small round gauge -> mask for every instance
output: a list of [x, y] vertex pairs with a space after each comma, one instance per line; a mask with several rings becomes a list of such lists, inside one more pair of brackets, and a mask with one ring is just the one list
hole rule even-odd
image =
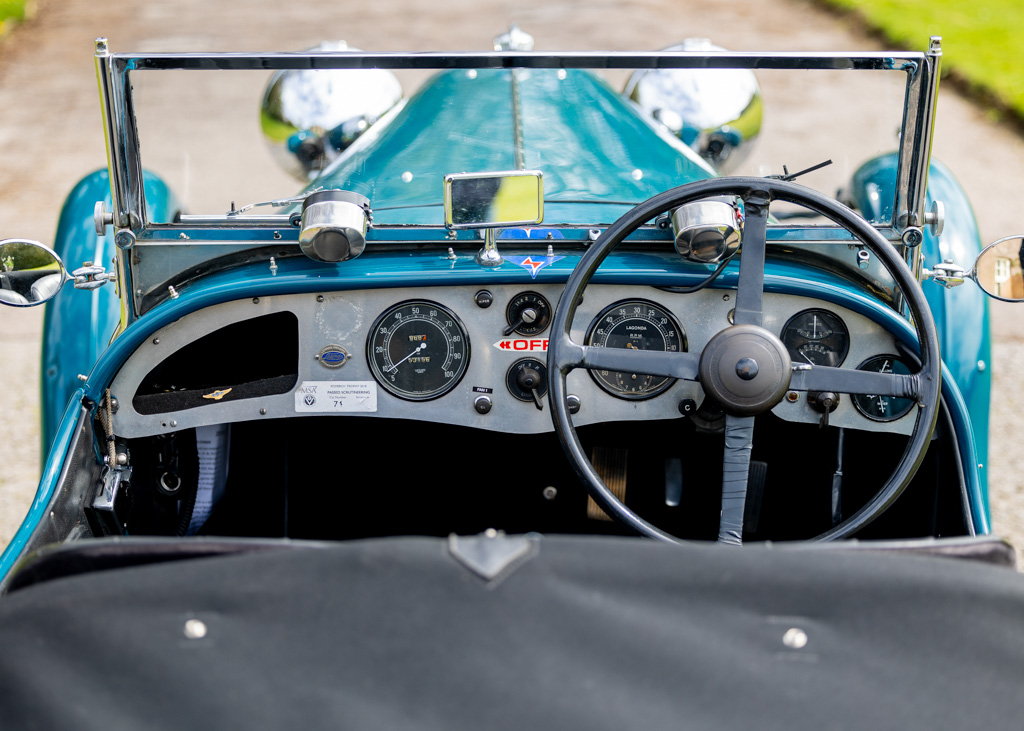
[[[893, 421], [906, 415], [913, 407], [914, 401], [910, 399], [887, 396], [857, 394], [851, 396], [854, 405], [860, 413], [871, 420], [883, 422]], [[904, 375], [911, 373], [909, 368], [895, 356], [885, 355], [871, 358], [859, 366], [859, 370], [883, 373], [892, 373]]]
[[539, 293], [528, 291], [515, 296], [509, 303], [506, 310], [506, 317], [509, 325], [503, 333], [506, 337], [515, 332], [528, 336], [539, 334], [545, 330], [551, 320], [551, 307], [548, 301]]
[[[641, 300], [630, 300], [616, 303], [602, 311], [590, 326], [586, 341], [591, 347], [626, 348], [674, 352], [686, 352], [687, 344], [685, 334], [674, 317], [658, 304]], [[668, 377], [603, 370], [590, 370], [591, 375], [602, 389], [619, 398], [634, 400], [645, 399], [661, 394], [674, 383], [675, 379]]]
[[783, 329], [781, 338], [794, 362], [822, 366], [837, 367], [842, 364], [848, 354], [850, 342], [849, 331], [839, 316], [824, 309], [809, 309], [798, 313], [789, 319]]
[[385, 311], [374, 324], [367, 344], [368, 358], [374, 378], [388, 391], [401, 398], [417, 401], [433, 399], [443, 395], [455, 387], [466, 372], [470, 356], [470, 346], [464, 326], [456, 315], [444, 306], [428, 301], [408, 301], [396, 305]]

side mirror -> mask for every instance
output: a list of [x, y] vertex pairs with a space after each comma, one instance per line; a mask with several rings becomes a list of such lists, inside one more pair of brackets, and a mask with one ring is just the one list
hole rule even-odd
[[996, 299], [1009, 302], [1024, 302], [1024, 237], [1017, 235], [998, 240], [985, 248], [979, 255], [969, 276], [988, 294]]
[[0, 303], [18, 307], [27, 307], [41, 304], [53, 298], [68, 278], [63, 262], [55, 252], [36, 241], [17, 239], [0, 240]]

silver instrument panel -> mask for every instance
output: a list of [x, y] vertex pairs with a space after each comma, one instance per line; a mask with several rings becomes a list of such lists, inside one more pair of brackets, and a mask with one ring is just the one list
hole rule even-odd
[[[110, 389], [121, 405], [114, 422], [117, 434], [124, 437], [150, 436], [203, 425], [331, 413], [348, 416], [394, 418], [459, 425], [505, 433], [539, 433], [553, 431], [546, 399], [542, 409], [513, 395], [506, 383], [510, 367], [527, 357], [544, 362], [549, 327], [538, 334], [505, 336], [507, 304], [527, 289], [541, 294], [555, 307], [562, 290], [561, 285], [496, 285], [491, 286], [397, 288], [284, 295], [228, 302], [198, 311], [162, 328], [145, 341], [120, 369]], [[292, 312], [299, 321], [298, 381], [291, 393], [233, 400], [213, 400], [202, 406], [169, 413], [141, 414], [132, 407], [132, 398], [145, 377], [163, 360], [201, 336], [238, 321], [284, 311]], [[422, 402], [397, 397], [379, 385], [368, 360], [367, 342], [377, 318], [395, 304], [411, 300], [437, 303], [458, 316], [468, 339], [468, 366], [456, 385], [442, 395]], [[602, 311], [619, 301], [641, 299], [655, 303], [673, 315], [683, 329], [689, 352], [700, 352], [713, 335], [728, 326], [734, 291], [709, 289], [687, 295], [625, 285], [593, 285], [588, 288], [573, 327], [573, 340], [584, 344], [590, 326]], [[578, 370], [568, 374], [567, 391], [579, 398], [581, 407], [573, 419], [577, 426], [603, 422], [681, 418], [679, 402], [686, 398], [701, 403], [704, 394], [698, 382], [678, 381], [652, 398], [625, 401], [602, 389], [587, 371]], [[895, 353], [892, 336], [865, 317], [830, 304], [826, 308], [843, 320], [850, 333], [849, 352], [843, 367], [854, 368], [872, 357]], [[841, 394], [839, 406], [828, 418], [832, 426], [908, 434], [913, 429], [913, 413], [890, 423], [871, 422], [855, 409], [849, 397]], [[810, 298], [765, 293], [763, 326], [778, 335], [792, 315], [823, 304]], [[820, 417], [801, 392], [793, 402], [786, 398], [772, 411], [779, 417], [792, 422], [817, 423]], [[340, 346], [348, 355], [341, 367], [321, 362], [320, 354], [331, 346]], [[486, 309], [476, 304], [476, 294], [483, 288], [491, 293], [493, 301]], [[326, 392], [354, 397], [345, 405], [335, 398], [333, 407], [322, 400]], [[474, 404], [483, 395], [491, 400], [489, 412], [480, 414]], [[303, 402], [305, 394], [321, 399], [313, 404]]]

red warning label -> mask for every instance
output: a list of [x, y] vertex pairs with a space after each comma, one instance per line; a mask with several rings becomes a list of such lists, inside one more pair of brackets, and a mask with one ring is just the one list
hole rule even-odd
[[503, 339], [494, 343], [494, 347], [504, 351], [527, 352], [545, 352], [548, 348], [549, 339]]

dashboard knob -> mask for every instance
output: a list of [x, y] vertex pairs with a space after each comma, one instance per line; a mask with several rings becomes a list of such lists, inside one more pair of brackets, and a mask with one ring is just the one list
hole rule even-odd
[[479, 395], [474, 401], [474, 407], [477, 412], [481, 414], [485, 414], [489, 413], [492, 407], [492, 401], [490, 397], [486, 395]]

